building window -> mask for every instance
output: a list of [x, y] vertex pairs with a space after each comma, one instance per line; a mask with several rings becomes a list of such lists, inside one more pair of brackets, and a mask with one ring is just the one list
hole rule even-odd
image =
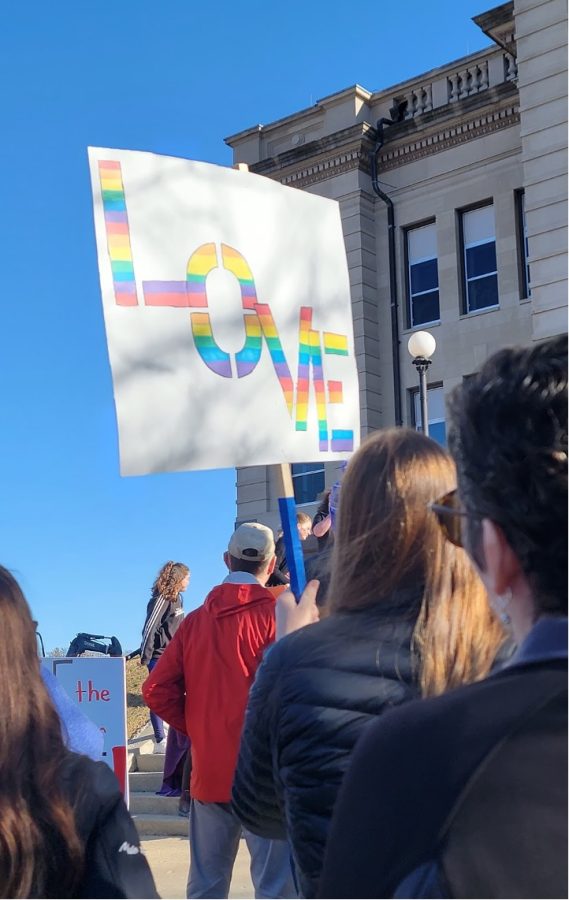
[[528, 262], [529, 252], [526, 215], [525, 210], [525, 191], [518, 191], [516, 194], [516, 200], [518, 225], [517, 229], [518, 235], [519, 261], [520, 273], [520, 286], [522, 298], [531, 298], [531, 292], [530, 269]]
[[469, 313], [480, 310], [499, 306], [496, 252], [494, 213], [493, 204], [463, 212], [461, 217], [463, 254], [465, 313]]
[[408, 320], [409, 328], [440, 321], [439, 301], [439, 289], [435, 222], [406, 231], [406, 246], [408, 277]]
[[324, 491], [325, 483], [324, 464], [314, 463], [291, 464], [291, 471], [294, 491], [295, 501], [297, 505], [301, 505], [315, 502], [319, 494]]
[[[428, 387], [427, 395], [429, 424], [429, 436], [440, 444], [446, 447], [446, 434], [445, 411], [443, 387], [439, 386]], [[413, 425], [417, 431], [422, 431], [422, 419], [419, 389], [414, 389], [411, 393], [412, 405], [411, 403], [412, 419]]]

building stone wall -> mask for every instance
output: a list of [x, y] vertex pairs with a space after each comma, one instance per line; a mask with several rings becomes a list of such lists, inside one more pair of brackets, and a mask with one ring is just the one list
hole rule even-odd
[[567, 16], [566, 0], [515, 0], [515, 24], [519, 78], [518, 84], [522, 125], [521, 137], [531, 278], [532, 310], [532, 331], [534, 339], [539, 340], [567, 331]]
[[[475, 22], [496, 42], [490, 47], [375, 94], [357, 85], [317, 102], [314, 107], [265, 126], [257, 126], [227, 139], [237, 162], [246, 162], [251, 170], [294, 187], [336, 199], [340, 205], [349, 271], [360, 392], [362, 435], [395, 423], [395, 413], [387, 209], [372, 187], [370, 155], [376, 147], [376, 122], [383, 116], [393, 123], [383, 128], [384, 143], [377, 153], [378, 183], [393, 202], [395, 215], [397, 302], [403, 424], [414, 426], [411, 401], [418, 382], [406, 345], [412, 330], [407, 321], [406, 229], [428, 221], [435, 221], [439, 280], [440, 322], [427, 326], [438, 344], [429, 373], [429, 385], [441, 385], [445, 395], [501, 346], [530, 341], [567, 328], [565, 183], [566, 161], [561, 133], [561, 73], [564, 59], [561, 38], [557, 36], [563, 0], [516, 0], [516, 29], [520, 29], [522, 49], [516, 47], [513, 1], [476, 17]], [[459, 237], [460, 211], [487, 200], [494, 204], [499, 307], [465, 314], [462, 303], [461, 247]], [[270, 467], [254, 467], [237, 472], [237, 521], [256, 519], [278, 529], [277, 493]], [[530, 243], [532, 298], [525, 297], [520, 261], [521, 247], [516, 196], [524, 189]], [[325, 486], [337, 479], [337, 464], [326, 464]], [[547, 111], [541, 112], [539, 97], [543, 87]], [[544, 27], [538, 11], [548, 6]], [[521, 115], [518, 76], [524, 93]], [[305, 509], [315, 512], [316, 502]]]
[[[437, 234], [440, 310], [440, 324], [426, 326], [438, 343], [429, 374], [429, 382], [443, 384], [446, 395], [465, 375], [475, 372], [486, 357], [502, 346], [513, 343], [527, 343], [531, 337], [531, 307], [522, 296], [518, 266], [519, 249], [516, 237], [515, 191], [523, 186], [518, 122], [513, 120], [511, 126], [440, 152], [428, 168], [421, 159], [393, 170], [384, 176], [390, 185], [389, 193], [395, 205], [397, 231], [397, 268], [400, 303], [400, 358], [404, 397], [404, 422], [410, 425], [408, 393], [417, 387], [416, 373], [406, 347], [411, 330], [406, 324], [404, 238], [405, 228], [435, 218]], [[460, 250], [458, 239], [458, 211], [490, 198], [494, 202], [500, 308], [464, 314], [461, 309]], [[382, 330], [388, 332], [389, 273], [383, 269], [379, 281], [379, 308], [384, 311]], [[378, 226], [379, 240], [378, 257], [385, 259], [388, 251], [386, 228]], [[389, 376], [392, 366], [391, 353], [383, 353], [383, 382], [391, 388]], [[377, 216], [386, 217], [383, 209]]]

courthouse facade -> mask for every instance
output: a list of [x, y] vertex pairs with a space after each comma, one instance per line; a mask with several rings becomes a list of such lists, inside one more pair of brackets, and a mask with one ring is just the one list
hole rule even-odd
[[[371, 92], [357, 85], [323, 99], [310, 108], [266, 126], [260, 125], [227, 138], [236, 162], [246, 162], [253, 172], [339, 201], [349, 267], [363, 434], [394, 423], [420, 426], [417, 375], [406, 347], [410, 335], [416, 330], [429, 330], [438, 342], [429, 372], [429, 426], [432, 437], [445, 441], [445, 395], [502, 346], [542, 339], [567, 330], [567, 36], [565, 0], [515, 0], [475, 17], [475, 23], [492, 39], [492, 46], [382, 91]], [[259, 466], [237, 470], [237, 521], [257, 520], [278, 528], [277, 490], [271, 468]], [[312, 514], [322, 490], [336, 479], [337, 464], [307, 463], [293, 468], [296, 502]]]

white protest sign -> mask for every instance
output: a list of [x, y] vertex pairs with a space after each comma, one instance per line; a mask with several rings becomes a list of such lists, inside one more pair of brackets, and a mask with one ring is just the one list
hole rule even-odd
[[209, 164], [139, 152], [89, 148], [100, 280], [118, 423], [121, 466], [123, 475], [347, 458], [359, 443], [359, 399], [347, 264], [338, 203], [248, 173]]
[[128, 804], [126, 709], [126, 678], [125, 659], [121, 657], [75, 657], [45, 659], [44, 663], [49, 663], [52, 671], [72, 701], [76, 703], [83, 714], [87, 716], [102, 732], [104, 740], [101, 761], [106, 762], [116, 775]]

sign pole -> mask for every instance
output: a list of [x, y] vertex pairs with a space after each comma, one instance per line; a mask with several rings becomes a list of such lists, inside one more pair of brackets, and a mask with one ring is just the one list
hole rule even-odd
[[306, 584], [304, 558], [297, 526], [297, 517], [290, 464], [284, 463], [275, 467], [277, 476], [279, 497], [278, 502], [286, 554], [286, 558], [289, 569], [291, 590], [298, 602]]

